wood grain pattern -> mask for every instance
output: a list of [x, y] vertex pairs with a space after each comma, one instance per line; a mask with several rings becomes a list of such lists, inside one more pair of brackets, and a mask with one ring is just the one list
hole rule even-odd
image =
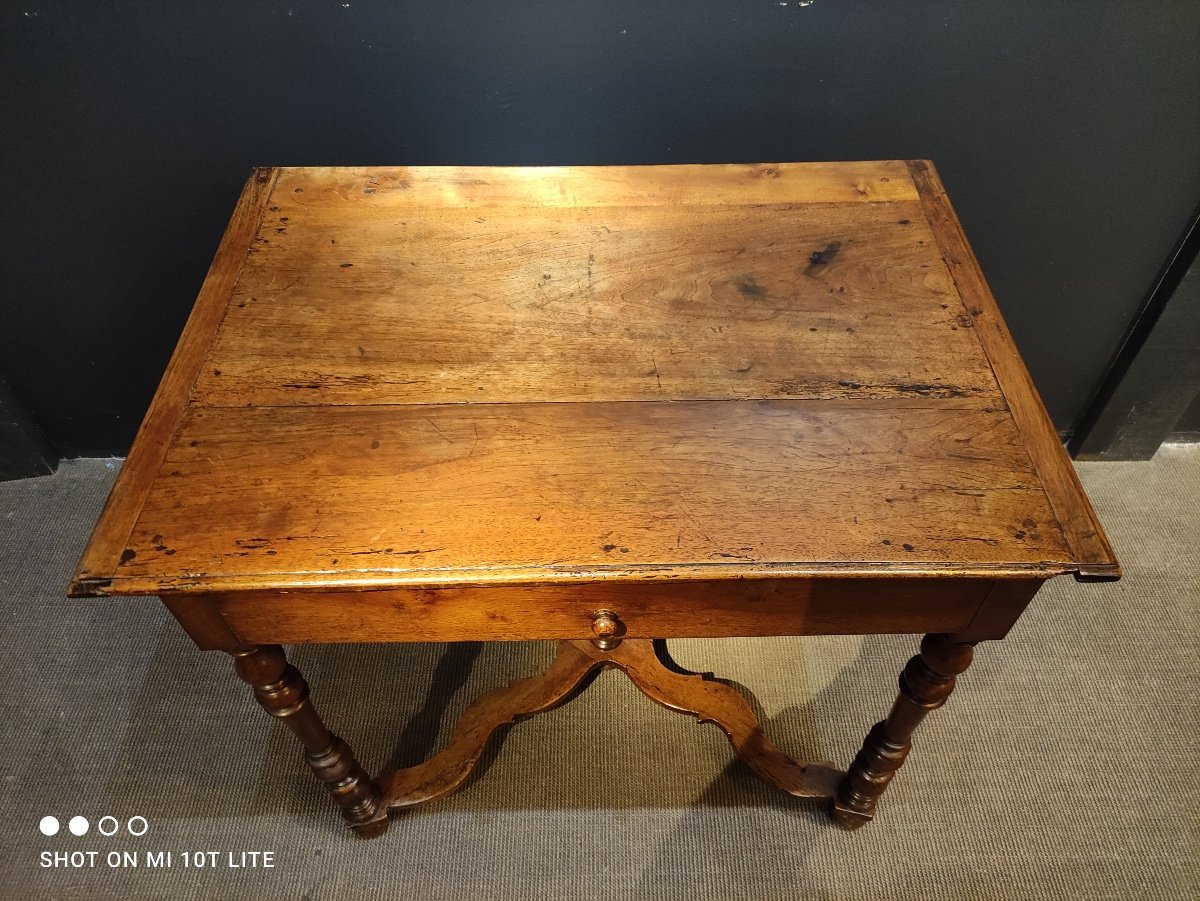
[[973, 643], [981, 641], [1004, 639], [1045, 582], [1045, 578], [1029, 579], [997, 579], [988, 586], [984, 597], [970, 623], [963, 627], [920, 629], [914, 631], [950, 633], [956, 643]]
[[277, 169], [257, 169], [246, 183], [171, 360], [140, 427], [132, 449], [116, 481], [68, 590], [74, 596], [106, 592], [105, 581], [125, 548], [126, 542], [177, 428], [199, 370], [227, 306], [276, 179]]
[[280, 639], [272, 638], [264, 642], [248, 642], [242, 639], [232, 625], [223, 617], [215, 597], [195, 595], [166, 595], [161, 599], [164, 605], [201, 650], [221, 650], [232, 653], [252, 650], [253, 644], [271, 644]]
[[976, 334], [984, 347], [1045, 488], [1048, 497], [1078, 563], [1077, 576], [1084, 580], [1108, 581], [1120, 578], [1121, 570], [1114, 553], [1048, 415], [965, 236], [932, 162], [911, 160], [909, 167], [921, 196], [922, 205], [974, 323]]
[[192, 410], [167, 460], [112, 583], [124, 591], [209, 588], [241, 577], [243, 587], [288, 584], [329, 585], [333, 571], [348, 585], [429, 585], [498, 579], [510, 570], [554, 573], [585, 568], [724, 564], [724, 579], [754, 574], [767, 564], [836, 563], [1026, 564], [1069, 563], [1071, 558], [1007, 413], [913, 405], [902, 410], [795, 400], [757, 403], [721, 402], [364, 407]]
[[994, 378], [918, 203], [580, 208], [542, 210], [439, 210], [401, 219], [334, 216], [326, 207], [296, 209], [285, 197], [269, 208], [224, 325], [197, 383], [195, 403], [204, 405], [395, 404], [814, 397], [981, 398], [1002, 405]]
[[498, 729], [559, 706], [572, 698], [589, 675], [604, 664], [584, 651], [580, 644], [561, 642], [554, 660], [544, 671], [493, 690], [473, 700], [457, 723], [446, 747], [432, 757], [414, 766], [386, 773], [380, 777], [383, 803], [375, 819], [384, 820], [388, 810], [416, 806], [450, 794], [460, 787], [475, 768], [491, 737]]
[[685, 580], [622, 582], [614, 580], [578, 583], [567, 586], [536, 584], [433, 589], [394, 589], [351, 592], [317, 591], [232, 591], [212, 599], [224, 620], [245, 643], [461, 641], [591, 638], [594, 611], [608, 609], [620, 618], [628, 638], [688, 638], [786, 635], [957, 632], [971, 628], [994, 583], [975, 578], [806, 578], [790, 577], [710, 581]]
[[514, 207], [538, 209], [645, 205], [663, 207], [717, 204], [798, 203], [810, 204], [915, 200], [917, 193], [902, 161], [890, 161], [582, 167], [325, 167], [283, 168], [277, 196], [293, 203], [328, 210], [349, 209], [355, 217], [414, 209], [434, 209]]
[[605, 651], [588, 641], [560, 641], [556, 657], [545, 671], [479, 697], [466, 709], [445, 748], [425, 762], [381, 776], [383, 803], [374, 820], [386, 822], [386, 809], [401, 809], [427, 803], [458, 790], [474, 769], [495, 730], [553, 708], [571, 699], [593, 672], [605, 666], [622, 670], [642, 693], [665, 708], [696, 717], [700, 723], [712, 723], [724, 732], [737, 756], [762, 779], [795, 797], [832, 797], [844, 774], [825, 764], [801, 764], [786, 755], [767, 737], [747, 700], [730, 685], [699, 674], [675, 668], [666, 656], [665, 643], [629, 639]]
[[1114, 562], [930, 167], [917, 162], [694, 167], [305, 169], [263, 173], [248, 187], [197, 309], [71, 590], [78, 594], [423, 588], [901, 575], [981, 579], [1116, 574]]
[[738, 758], [767, 783], [794, 797], [815, 798], [832, 797], [844, 774], [825, 763], [801, 764], [787, 755], [764, 733], [756, 715], [746, 698], [729, 684], [716, 679], [710, 674], [699, 674], [682, 669], [670, 659], [665, 641], [654, 641], [626, 641], [614, 650], [606, 653], [612, 664], [623, 671], [640, 691], [656, 703], [668, 709], [696, 717], [700, 724], [712, 723], [725, 734]]

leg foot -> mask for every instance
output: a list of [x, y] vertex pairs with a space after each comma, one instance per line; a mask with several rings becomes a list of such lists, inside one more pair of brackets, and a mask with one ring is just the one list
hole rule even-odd
[[865, 825], [873, 819], [873, 814], [863, 813], [841, 806], [836, 797], [832, 803], [830, 811], [831, 816], [836, 824], [846, 830], [855, 830]]
[[876, 803], [911, 750], [911, 737], [916, 728], [928, 713], [944, 704], [954, 688], [956, 676], [967, 669], [972, 660], [973, 644], [955, 642], [946, 634], [930, 634], [923, 639], [919, 655], [911, 658], [900, 677], [900, 693], [887, 718], [873, 727], [837, 791], [832, 808], [832, 816], [838, 824], [849, 829], [859, 828], [873, 817]]
[[380, 822], [376, 816], [382, 809], [379, 789], [358, 763], [348, 745], [330, 732], [318, 715], [309, 697], [309, 687], [297, 669], [288, 664], [283, 649], [277, 645], [266, 645], [233, 654], [235, 667], [240, 678], [253, 687], [256, 699], [268, 713], [282, 720], [296, 735], [304, 746], [306, 762], [332, 795], [350, 826], [364, 830], [358, 833], [365, 836], [381, 834], [387, 827], [386, 814]]
[[384, 834], [387, 830], [389, 824], [385, 810], [385, 815], [382, 819], [362, 824], [350, 826], [352, 830], [358, 838], [365, 839], [375, 838]]

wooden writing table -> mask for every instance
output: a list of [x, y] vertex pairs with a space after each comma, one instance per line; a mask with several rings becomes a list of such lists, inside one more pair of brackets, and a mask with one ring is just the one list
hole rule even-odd
[[[464, 782], [496, 727], [562, 703], [599, 667], [618, 666], [653, 700], [721, 726], [744, 762], [791, 795], [832, 798], [835, 818], [848, 828], [863, 824], [907, 752], [917, 723], [945, 700], [979, 640], [1003, 638], [1045, 579], [1068, 572], [1083, 580], [1118, 579], [1120, 569], [1019, 357], [931, 163], [891, 161], [859, 163], [575, 168], [310, 168], [257, 170], [245, 188], [190, 319], [69, 590], [75, 595], [157, 594], [201, 648], [228, 651], [263, 707], [296, 731], [310, 763], [359, 835], [382, 833], [389, 811], [441, 797]], [[498, 640], [559, 639], [559, 653], [546, 672], [484, 695], [468, 708], [447, 748], [421, 765], [371, 778], [320, 719], [280, 643]], [[764, 736], [747, 701], [726, 684], [678, 669], [665, 652], [668, 638], [928, 632], [901, 676], [899, 699], [846, 772], [790, 760]]]

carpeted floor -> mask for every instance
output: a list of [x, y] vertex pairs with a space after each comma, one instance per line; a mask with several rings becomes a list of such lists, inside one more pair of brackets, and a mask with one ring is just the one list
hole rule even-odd
[[[1082, 476], [1126, 568], [1126, 580], [1113, 586], [1051, 582], [1006, 642], [982, 645], [953, 699], [921, 728], [913, 755], [881, 803], [879, 819], [855, 834], [836, 830], [819, 807], [777, 794], [736, 765], [720, 733], [646, 702], [619, 674], [607, 673], [572, 704], [513, 728], [483, 774], [458, 795], [394, 820], [387, 836], [367, 843], [352, 838], [300, 761], [289, 733], [258, 710], [223, 654], [198, 653], [158, 603], [148, 599], [68, 600], [61, 594], [115, 473], [115, 461], [74, 461], [49, 478], [0, 484], [0, 898], [523, 899], [1004, 899], [1197, 899], [1200, 895], [1197, 800], [1200, 778], [1200, 446], [1166, 446], [1152, 463], [1081, 465]], [[332, 725], [351, 741], [370, 770], [391, 758], [412, 763], [436, 747], [466, 703], [482, 690], [539, 669], [549, 658], [549, 644], [307, 647], [293, 653]], [[734, 679], [753, 690], [774, 739], [792, 754], [848, 763], [868, 727], [890, 705], [898, 671], [917, 644], [915, 636], [675, 642], [679, 663]], [[103, 816], [147, 818], [147, 835], [102, 837], [96, 827]], [[94, 867], [42, 867], [45, 852], [97, 851]], [[229, 852], [272, 851], [271, 869], [229, 868]], [[138, 853], [137, 869], [108, 866], [111, 851]], [[171, 867], [146, 868], [145, 853], [171, 850]], [[77, 838], [65, 826], [77, 814], [91, 821], [90, 832]], [[196, 852], [219, 851], [218, 865], [195, 868]], [[64, 824], [52, 838], [37, 829], [47, 814]]]

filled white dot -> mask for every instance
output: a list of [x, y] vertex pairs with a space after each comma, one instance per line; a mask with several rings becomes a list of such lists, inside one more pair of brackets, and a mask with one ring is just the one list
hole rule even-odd
[[39, 829], [42, 834], [48, 836], [53, 836], [59, 831], [60, 825], [58, 819], [53, 816], [44, 816], [39, 823]]
[[89, 822], [84, 816], [75, 816], [68, 822], [68, 828], [73, 835], [80, 836], [84, 835], [89, 830]]

